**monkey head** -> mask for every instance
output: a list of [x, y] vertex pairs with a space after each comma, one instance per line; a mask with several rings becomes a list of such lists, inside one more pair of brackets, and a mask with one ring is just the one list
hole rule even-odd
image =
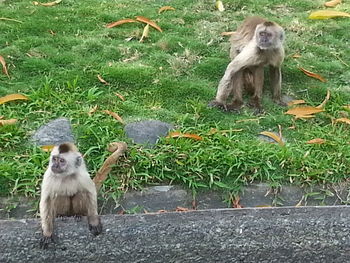
[[256, 26], [255, 33], [255, 37], [257, 45], [259, 48], [264, 50], [269, 49], [276, 49], [281, 47], [284, 40], [284, 30], [280, 26], [273, 22], [267, 21], [263, 23]]
[[69, 143], [65, 143], [54, 147], [51, 153], [50, 163], [51, 171], [55, 174], [62, 175], [60, 176], [65, 176], [73, 174], [82, 164], [83, 160], [81, 155], [77, 150], [77, 149], [74, 144]]

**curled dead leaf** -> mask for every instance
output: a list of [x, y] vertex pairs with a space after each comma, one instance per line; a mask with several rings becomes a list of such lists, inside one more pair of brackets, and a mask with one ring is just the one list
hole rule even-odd
[[5, 75], [9, 78], [9, 76], [7, 68], [5, 59], [0, 55], [0, 62], [2, 66], [2, 70]]
[[339, 17], [350, 17], [350, 14], [345, 12], [330, 10], [321, 10], [313, 12], [309, 15], [309, 19], [327, 19]]
[[229, 32], [223, 32], [219, 35], [224, 36], [230, 36], [236, 33], [235, 31], [231, 31]]
[[149, 35], [149, 24], [148, 24], [144, 27], [142, 35], [139, 41], [139, 42], [143, 42], [144, 38], [147, 38]]
[[132, 23], [137, 22], [136, 20], [132, 19], [123, 19], [121, 20], [107, 24], [106, 26], [107, 28], [111, 28], [117, 26], [127, 23]]
[[236, 197], [232, 198], [232, 207], [235, 208], [243, 208], [243, 207], [240, 203], [240, 197], [238, 196], [234, 196]]
[[52, 150], [55, 146], [53, 145], [46, 145], [39, 147], [45, 152], [51, 152]]
[[265, 136], [266, 136], [272, 139], [280, 145], [283, 146], [286, 144], [283, 141], [282, 137], [278, 136], [276, 133], [265, 131], [258, 133]]
[[180, 212], [185, 212], [190, 211], [190, 209], [183, 207], [178, 206], [178, 208], [177, 206], [175, 211]]
[[108, 85], [110, 84], [106, 81], [98, 74], [97, 77], [100, 82], [106, 85]]
[[29, 98], [21, 94], [11, 94], [0, 98], [0, 105], [7, 102], [17, 100], [29, 100]]
[[153, 21], [145, 17], [141, 16], [137, 16], [136, 19], [137, 21], [142, 22], [148, 24], [159, 31], [162, 32], [162, 29]]
[[303, 100], [293, 100], [287, 103], [288, 107], [289, 106], [301, 104], [304, 104], [306, 102]]
[[326, 2], [325, 1], [324, 6], [329, 7], [334, 7], [342, 2], [342, 0], [334, 0], [330, 1]]
[[0, 126], [11, 125], [15, 124], [17, 121], [17, 119], [13, 119], [5, 120], [1, 119], [0, 122]]
[[221, 12], [225, 11], [224, 5], [223, 4], [221, 0], [217, 0], [216, 3], [216, 8], [219, 9], [217, 10]]
[[321, 76], [320, 75], [307, 70], [301, 67], [298, 68], [305, 74], [310, 77], [320, 80], [322, 82], [326, 82], [328, 81]]
[[305, 143], [309, 144], [324, 144], [325, 142], [325, 140], [321, 138], [317, 138], [310, 140]]
[[117, 120], [122, 124], [124, 124], [124, 122], [122, 118], [116, 113], [108, 110], [104, 110], [102, 111], [111, 116]]
[[190, 138], [196, 140], [202, 140], [204, 139], [200, 136], [196, 134], [185, 133], [177, 132], [170, 132], [168, 136], [166, 137], [169, 138]]
[[54, 6], [62, 2], [62, 0], [56, 0], [56, 1], [44, 3], [39, 2], [35, 1], [32, 3], [37, 6], [38, 5], [49, 7]]
[[162, 7], [158, 10], [158, 14], [163, 13], [161, 12], [172, 10], [173, 11], [176, 9], [170, 6], [164, 6]]
[[297, 117], [298, 118], [310, 118], [315, 117], [311, 115], [321, 112], [325, 111], [322, 109], [310, 106], [299, 106], [301, 107], [296, 107], [288, 110], [285, 114], [293, 115]]
[[350, 119], [346, 118], [339, 118], [333, 121], [336, 123], [343, 123], [350, 124]]
[[116, 93], [114, 94], [122, 100], [122, 101], [126, 101], [125, 100], [124, 96], [120, 95], [122, 94]]
[[88, 113], [89, 117], [90, 116], [96, 112], [98, 108], [98, 105], [96, 105], [91, 109], [90, 110]]
[[327, 94], [324, 100], [321, 104], [316, 107], [317, 108], [323, 109], [324, 108], [326, 103], [327, 103], [330, 98], [330, 90], [327, 90]]
[[298, 58], [303, 57], [299, 54], [295, 54], [291, 57], [294, 58]]

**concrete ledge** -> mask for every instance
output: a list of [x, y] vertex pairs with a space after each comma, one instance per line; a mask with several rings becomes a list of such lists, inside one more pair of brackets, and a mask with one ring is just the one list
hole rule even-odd
[[40, 236], [40, 229], [39, 220], [34, 219], [20, 220], [6, 220], [0, 221], [0, 262], [294, 262], [348, 262], [350, 257], [350, 206], [335, 206], [333, 207], [298, 207], [229, 209], [208, 210], [187, 212], [178, 212], [158, 214], [114, 215], [103, 216], [104, 232], [101, 236], [94, 237], [88, 232], [86, 221], [76, 222], [70, 218], [64, 221], [57, 219], [56, 224], [57, 242], [51, 245], [49, 249], [43, 251], [37, 247]]

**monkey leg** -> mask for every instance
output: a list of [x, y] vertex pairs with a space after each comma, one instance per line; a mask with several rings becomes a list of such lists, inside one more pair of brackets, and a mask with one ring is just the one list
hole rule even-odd
[[40, 201], [40, 212], [42, 231], [42, 236], [40, 240], [40, 248], [44, 249], [48, 248], [49, 243], [54, 242], [53, 233], [54, 226], [54, 222], [55, 214], [54, 213], [53, 202], [49, 199], [45, 200]]
[[282, 100], [281, 87], [282, 80], [281, 71], [280, 67], [278, 67], [270, 66], [270, 70], [269, 68], [270, 74], [270, 78], [272, 90], [272, 97], [274, 102], [279, 105], [283, 106], [287, 106], [287, 103], [286, 103]]
[[241, 70], [234, 74], [231, 80], [230, 85], [230, 89], [233, 96], [232, 101], [232, 102], [226, 105], [225, 110], [228, 111], [232, 111], [239, 112], [240, 110], [243, 105], [243, 99], [242, 95], [243, 89], [243, 82], [244, 84], [243, 77], [243, 71]]
[[263, 66], [257, 67], [252, 68], [253, 80], [254, 92], [248, 104], [248, 106], [254, 108], [254, 110], [255, 114], [259, 114], [263, 112], [263, 109], [261, 103], [263, 87], [264, 77], [264, 70]]

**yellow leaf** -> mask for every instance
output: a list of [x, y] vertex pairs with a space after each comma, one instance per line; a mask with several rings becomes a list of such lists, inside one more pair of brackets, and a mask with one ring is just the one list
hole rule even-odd
[[141, 16], [137, 16], [136, 19], [138, 21], [148, 24], [156, 29], [161, 32], [162, 32], [162, 29], [153, 21], [145, 17]]
[[306, 102], [303, 100], [293, 100], [289, 102], [288, 101], [288, 106], [296, 105], [300, 104], [304, 104]]
[[222, 1], [218, 0], [216, 2], [216, 8], [221, 12], [223, 12], [225, 9], [223, 4]]
[[17, 100], [29, 100], [29, 98], [21, 94], [12, 94], [2, 97], [0, 97], [0, 105], [7, 102]]
[[107, 24], [106, 27], [109, 28], [110, 28], [120, 25], [127, 23], [130, 23], [137, 22], [136, 20], [132, 19], [123, 19], [121, 20]]
[[345, 109], [346, 110], [350, 110], [350, 105], [346, 105], [342, 107]]
[[17, 119], [10, 119], [8, 120], [0, 120], [0, 126], [9, 125], [15, 124], [17, 121]]
[[196, 134], [185, 133], [177, 132], [170, 132], [168, 136], [166, 137], [169, 138], [180, 138], [178, 137], [183, 138], [181, 137], [189, 138], [197, 140], [202, 140], [204, 139], [200, 136]]
[[309, 15], [309, 19], [328, 19], [338, 17], [350, 17], [350, 14], [345, 12], [330, 10], [322, 10], [313, 12]]
[[327, 82], [327, 80], [323, 78], [323, 77], [318, 74], [312, 72], [300, 67], [299, 69], [305, 74], [310, 77], [315, 78], [321, 81], [322, 82]]
[[104, 110], [102, 111], [116, 119], [117, 120], [121, 123], [124, 124], [124, 122], [122, 118], [116, 113], [108, 110]]
[[35, 1], [32, 3], [35, 5], [39, 5], [48, 7], [57, 5], [58, 4], [63, 0], [56, 0], [56, 1], [45, 3], [43, 3]]
[[325, 143], [325, 140], [320, 138], [317, 138], [310, 140], [305, 143], [309, 144], [321, 144]]
[[140, 38], [139, 42], [143, 42], [144, 38], [148, 37], [149, 35], [149, 24], [147, 24], [144, 28], [141, 39]]
[[298, 58], [303, 57], [299, 54], [295, 54], [291, 57], [294, 58]]
[[298, 118], [309, 118], [314, 116], [309, 116], [323, 111], [325, 110], [317, 108], [316, 107], [308, 106], [299, 106], [301, 107], [296, 107], [288, 110], [285, 114], [294, 115]]
[[323, 109], [324, 108], [326, 103], [327, 103], [330, 98], [330, 92], [331, 91], [327, 90], [327, 94], [324, 100], [321, 104], [316, 107], [317, 108]]
[[323, 4], [327, 7], [334, 7], [342, 2], [342, 0], [333, 0], [331, 1], [326, 2]]
[[95, 105], [88, 113], [89, 117], [90, 116], [96, 112], [98, 108], [98, 105]]
[[164, 6], [162, 7], [158, 10], [158, 12], [159, 14], [164, 11], [173, 10], [173, 11], [176, 9], [170, 6]]
[[98, 80], [102, 83], [106, 85], [109, 85], [109, 83], [103, 79], [100, 75], [97, 75]]
[[264, 131], [265, 132], [261, 132], [258, 134], [264, 135], [271, 138], [275, 141], [282, 146], [285, 144], [282, 139], [282, 138], [277, 135], [276, 134], [272, 132]]
[[221, 36], [230, 36], [236, 33], [234, 32], [236, 31], [232, 31], [228, 32], [223, 32], [222, 31]]
[[118, 93], [115, 93], [115, 95], [119, 97], [122, 101], [126, 101], [125, 100], [124, 96]]
[[43, 151], [47, 152], [51, 152], [52, 150], [55, 146], [53, 145], [45, 145], [40, 147]]
[[350, 124], [350, 119], [346, 118], [340, 118], [338, 119], [337, 119], [333, 122], [337, 123], [339, 122], [343, 123]]
[[2, 66], [2, 70], [4, 74], [8, 77], [9, 77], [9, 76], [5, 60], [0, 54], [0, 62]]

